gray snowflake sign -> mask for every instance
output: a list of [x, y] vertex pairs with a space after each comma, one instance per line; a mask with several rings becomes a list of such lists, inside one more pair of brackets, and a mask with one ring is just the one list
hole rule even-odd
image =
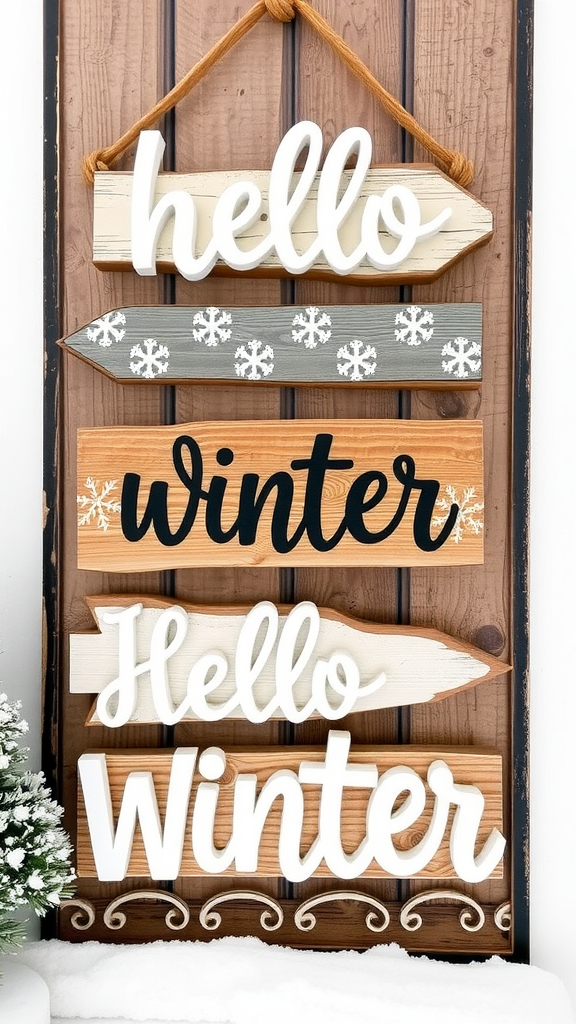
[[193, 307], [171, 306], [132, 307], [109, 311], [60, 342], [61, 346], [121, 383], [249, 382], [288, 386], [302, 384], [395, 387], [478, 387], [482, 379], [482, 329], [480, 304], [408, 304], [398, 305], [235, 307]]

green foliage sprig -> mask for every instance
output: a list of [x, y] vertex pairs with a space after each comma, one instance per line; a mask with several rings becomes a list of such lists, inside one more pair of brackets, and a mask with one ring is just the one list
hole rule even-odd
[[24, 768], [29, 749], [20, 745], [21, 738], [28, 731], [28, 724], [20, 717], [21, 701], [10, 702], [6, 694], [0, 692], [0, 951], [11, 951], [23, 944], [25, 933], [24, 923], [11, 916], [22, 907], [29, 907], [42, 918], [63, 899], [72, 896], [75, 874], [71, 867], [72, 848], [68, 837], [60, 822], [64, 810], [52, 797], [43, 773], [33, 773]]

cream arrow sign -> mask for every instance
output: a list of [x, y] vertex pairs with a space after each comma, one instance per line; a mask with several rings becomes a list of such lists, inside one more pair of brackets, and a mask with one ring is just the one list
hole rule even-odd
[[161, 598], [105, 595], [86, 599], [100, 631], [70, 635], [70, 691], [100, 694], [89, 722], [117, 728], [130, 722], [175, 724], [180, 721], [238, 719], [259, 723], [271, 719], [284, 719], [297, 723], [314, 717], [337, 721], [347, 714], [433, 701], [509, 672], [510, 666], [480, 650], [433, 629], [379, 624], [361, 621], [305, 601], [290, 608], [263, 601], [252, 607], [203, 607]]
[[[140, 134], [133, 173], [95, 172], [93, 261], [100, 270], [134, 270], [143, 277], [176, 270], [187, 280], [201, 280], [209, 274], [241, 273], [262, 277], [304, 276], [362, 284], [385, 284], [432, 281], [469, 252], [489, 241], [493, 232], [492, 213], [433, 165], [398, 165], [390, 167], [370, 167], [373, 140], [364, 127], [348, 128], [332, 142], [320, 171], [323, 140], [320, 126], [305, 120], [294, 125], [281, 140], [270, 171], [238, 171], [179, 174], [159, 174], [165, 143], [159, 131], [145, 131]], [[305, 153], [303, 170], [294, 170]]]

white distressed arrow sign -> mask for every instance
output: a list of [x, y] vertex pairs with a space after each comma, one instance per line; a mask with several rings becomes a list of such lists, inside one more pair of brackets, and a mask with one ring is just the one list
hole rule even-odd
[[337, 386], [478, 388], [482, 380], [482, 334], [480, 303], [407, 305], [351, 305], [251, 307], [217, 307], [155, 306], [122, 308], [106, 312], [60, 342], [60, 346], [121, 383], [157, 384], [204, 383]]
[[[237, 171], [184, 174], [159, 174], [165, 143], [159, 131], [145, 131], [140, 134], [133, 173], [95, 172], [93, 261], [100, 270], [134, 270], [143, 277], [176, 270], [187, 280], [201, 280], [211, 273], [272, 277], [301, 276], [368, 285], [433, 281], [455, 262], [489, 240], [493, 233], [492, 213], [431, 164], [371, 168], [372, 139], [364, 127], [349, 127], [333, 142], [320, 169], [323, 140], [320, 126], [307, 120], [293, 126], [280, 142], [270, 171]], [[304, 154], [302, 170], [294, 170]]]
[[347, 714], [433, 701], [510, 671], [510, 666], [476, 648], [432, 629], [363, 622], [306, 601], [291, 608], [263, 601], [252, 607], [208, 608], [160, 598], [110, 595], [86, 598], [100, 632], [70, 635], [70, 692], [100, 694], [89, 723], [117, 727], [130, 723], [163, 723], [171, 726], [180, 721], [238, 719], [259, 723], [271, 719], [285, 719], [297, 723], [312, 718], [339, 720]]

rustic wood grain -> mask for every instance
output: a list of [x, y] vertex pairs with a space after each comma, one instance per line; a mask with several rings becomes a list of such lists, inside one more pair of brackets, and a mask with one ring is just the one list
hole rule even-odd
[[[91, 262], [92, 197], [82, 173], [82, 158], [98, 145], [114, 141], [142, 111], [156, 101], [161, 90], [161, 12], [157, 3], [137, 0], [102, 0], [88, 5], [81, 0], [62, 0], [59, 6], [61, 40], [59, 112], [60, 133], [60, 206], [59, 213], [62, 293], [61, 328], [66, 334], [95, 317], [102, 309], [117, 305], [159, 303], [163, 293], [157, 282], [137, 280], [135, 276], [105, 274], [96, 270]], [[76, 759], [88, 744], [83, 728], [90, 705], [89, 697], [68, 694], [67, 632], [90, 624], [84, 597], [96, 580], [100, 590], [125, 588], [125, 578], [104, 573], [87, 574], [77, 569], [75, 492], [76, 432], [79, 427], [118, 423], [163, 422], [163, 392], [138, 392], [111, 382], [80, 361], [63, 356], [59, 385], [59, 518], [61, 534], [58, 553], [59, 629], [62, 640], [59, 656], [60, 689], [58, 730], [61, 744], [58, 759], [66, 826], [75, 841]], [[137, 743], [157, 745], [164, 731], [157, 726], [138, 726]], [[138, 573], [138, 589], [156, 591], [161, 587], [159, 573]], [[92, 734], [94, 742], [106, 743], [104, 729]], [[98, 887], [98, 894], [116, 892], [115, 886]], [[134, 155], [126, 155], [126, 167]], [[122, 745], [121, 736], [111, 741]]]
[[[470, 910], [470, 920], [478, 925], [477, 913], [458, 899], [459, 886], [452, 900], [431, 900], [416, 909], [423, 923], [414, 931], [400, 925], [400, 917], [404, 905], [393, 899], [385, 902], [390, 919], [385, 929], [382, 913], [362, 901], [344, 897], [312, 909], [315, 920], [312, 930], [298, 927], [295, 920], [302, 905], [301, 901], [281, 899], [276, 902], [282, 914], [282, 923], [277, 927], [278, 914], [271, 910], [263, 928], [262, 915], [268, 908], [259, 901], [239, 897], [231, 902], [216, 903], [215, 910], [222, 920], [216, 924], [206, 911], [209, 901], [186, 901], [188, 920], [178, 910], [168, 926], [166, 916], [174, 908], [160, 897], [155, 901], [138, 897], [139, 880], [131, 880], [130, 887], [122, 892], [131, 898], [119, 908], [126, 918], [120, 925], [114, 914], [114, 902], [96, 898], [89, 902], [95, 920], [90, 926], [86, 910], [70, 902], [59, 909], [59, 932], [63, 940], [71, 942], [87, 941], [135, 943], [163, 940], [210, 941], [223, 935], [256, 936], [264, 942], [335, 952], [341, 949], [344, 935], [347, 949], [363, 950], [381, 943], [396, 943], [410, 952], [444, 956], [460, 952], [464, 944], [469, 955], [505, 955], [509, 950], [508, 929], [500, 929], [494, 921], [500, 908], [496, 905], [483, 905], [484, 923], [473, 931], [464, 930], [460, 917], [462, 913]], [[370, 881], [353, 888], [361, 897], [368, 895], [367, 888], [387, 883]], [[314, 879], [313, 885], [334, 894], [334, 883]], [[226, 879], [219, 879], [217, 894], [223, 891], [227, 897], [238, 890], [225, 891]], [[83, 879], [82, 884], [86, 887], [91, 880]], [[260, 878], [257, 892], [263, 891]], [[178, 928], [174, 932], [174, 918]], [[376, 923], [369, 917], [372, 912]]]
[[[368, 438], [363, 420], [297, 421], [203, 422], [156, 428], [94, 428], [78, 431], [78, 566], [120, 572], [214, 565], [388, 565], [457, 565], [482, 563], [483, 474], [482, 427], [480, 422], [460, 421], [450, 424], [377, 420]], [[128, 473], [139, 477], [139, 491], [134, 502], [135, 530], [145, 517], [149, 494], [161, 484], [164, 495], [158, 502], [167, 513], [165, 539], [157, 521], [139, 536], [129, 536], [120, 523], [120, 510], [127, 523], [128, 498], [122, 487]], [[258, 495], [280, 474], [267, 501], [260, 503], [259, 515], [247, 516], [253, 500], [242, 498], [245, 479], [255, 481]], [[210, 532], [212, 478], [227, 481], [220, 511], [214, 513], [220, 536]], [[310, 469], [312, 450], [321, 443], [339, 468]], [[467, 501], [471, 522], [461, 520], [459, 511], [451, 528], [443, 527], [450, 510]], [[396, 459], [413, 460], [407, 485], [395, 465]], [[186, 517], [189, 500], [200, 489], [206, 497], [206, 510], [193, 498], [194, 518]], [[112, 510], [93, 509], [96, 494], [115, 504]], [[181, 443], [182, 470], [176, 471], [174, 449]], [[390, 526], [390, 534], [373, 540]], [[284, 494], [287, 481], [293, 496]], [[427, 536], [420, 543], [418, 529]], [[240, 521], [245, 533], [233, 526]], [[322, 491], [315, 492], [319, 478]]]
[[[226, 170], [252, 166], [268, 168], [286, 127], [283, 121], [286, 92], [290, 89], [291, 70], [285, 52], [286, 29], [266, 16], [198, 85], [178, 106], [175, 114], [176, 172]], [[283, 416], [282, 392], [273, 387], [264, 389], [248, 385], [242, 388], [204, 385], [194, 388], [183, 386], [174, 389], [175, 422], [210, 419], [268, 419]], [[213, 566], [174, 572], [174, 587], [180, 598], [212, 602], [278, 599], [283, 575], [277, 568], [238, 568]], [[179, 79], [235, 22], [251, 5], [251, 0], [222, 0], [216, 5], [175, 0], [175, 79]], [[179, 304], [199, 306], [272, 306], [282, 302], [282, 286], [278, 281], [216, 278], [192, 284], [178, 277], [174, 285], [174, 300]], [[209, 742], [264, 744], [279, 741], [281, 725], [269, 723], [257, 727], [238, 722], [204, 726]], [[188, 899], [218, 892], [215, 880], [180, 880], [174, 890]], [[187, 724], [175, 728], [175, 743], [192, 742], [196, 730]], [[262, 885], [277, 896], [281, 888], [275, 879]]]
[[77, 355], [118, 382], [151, 385], [174, 383], [202, 384], [224, 382], [245, 385], [295, 385], [458, 388], [479, 387], [481, 382], [482, 319], [480, 303], [463, 304], [326, 306], [322, 307], [228, 307], [224, 309], [175, 306], [135, 307], [109, 311], [60, 342], [64, 350]]
[[[355, 747], [349, 751], [348, 763], [352, 765], [376, 764], [379, 776], [398, 765], [410, 767], [425, 783], [429, 766], [436, 760], [442, 760], [450, 769], [457, 784], [476, 786], [482, 793], [485, 803], [477, 841], [479, 850], [494, 828], [501, 830], [502, 820], [501, 759], [498, 754], [481, 748], [407, 747]], [[258, 791], [276, 771], [297, 771], [302, 761], [322, 763], [326, 752], [318, 747], [261, 747], [250, 750], [226, 749], [226, 770], [220, 784], [214, 831], [214, 846], [222, 850], [231, 838], [234, 786], [238, 775], [256, 775]], [[149, 772], [153, 778], [161, 819], [165, 814], [173, 752], [129, 751], [105, 753], [113, 813], [118, 816], [128, 775], [132, 772]], [[369, 789], [345, 787], [342, 799], [341, 838], [344, 851], [351, 854], [365, 838]], [[275, 801], [267, 816], [259, 846], [258, 867], [250, 877], [282, 877], [277, 851], [283, 806]], [[79, 785], [76, 863], [78, 874], [92, 876], [96, 873], [83, 794]], [[305, 785], [301, 856], [307, 851], [317, 836], [321, 790], [319, 786]], [[428, 863], [415, 877], [452, 879], [457, 877], [451, 861], [448, 840], [453, 820], [453, 812], [449, 817], [443, 841]], [[204, 872], [195, 859], [190, 840], [197, 785], [205, 780], [197, 771], [194, 777], [180, 871], [182, 877], [204, 876]], [[414, 824], [396, 835], [394, 843], [397, 850], [408, 851], [421, 840], [430, 823], [434, 799], [429, 792], [426, 808]], [[127, 877], [148, 875], [148, 861], [139, 829], [134, 836]], [[362, 877], [391, 877], [374, 860]], [[323, 860], [314, 875], [334, 877]], [[237, 876], [236, 867], [230, 866], [217, 874]], [[495, 877], [501, 876], [501, 866], [494, 868]]]
[[[389, 189], [402, 184], [418, 200], [422, 226], [447, 210], [451, 211], [450, 218], [431, 239], [420, 239], [398, 268], [380, 270], [365, 257], [357, 268], [344, 275], [344, 280], [358, 285], [407, 283], [432, 281], [492, 238], [492, 214], [434, 166], [403, 165], [385, 168], [370, 167], [357, 200], [338, 234], [345, 254], [355, 251], [360, 241], [364, 209], [370, 197], [381, 196]], [[270, 175], [267, 171], [234, 171], [196, 174], [159, 174], [154, 193], [154, 205], [175, 190], [192, 197], [197, 215], [197, 232], [194, 254], [199, 256], [205, 252], [212, 239], [212, 224], [217, 200], [228, 187], [247, 181], [256, 187], [262, 197], [261, 215], [251, 227], [236, 234], [238, 248], [247, 252], [258, 247], [270, 233], [271, 212], [268, 198]], [[98, 269], [133, 272], [131, 221], [133, 175], [99, 171], [94, 176], [94, 229], [93, 260]], [[297, 253], [305, 252], [317, 236], [317, 207], [320, 178], [317, 174], [291, 230], [292, 242]], [[293, 276], [284, 268], [275, 250], [252, 270], [234, 271], [221, 258], [216, 265], [220, 273], [227, 275], [285, 277]], [[156, 268], [159, 273], [183, 272], [175, 266], [172, 248], [174, 219], [170, 218], [158, 238]], [[342, 280], [322, 252], [304, 277], [336, 281]], [[397, 243], [389, 232], [382, 232], [382, 244], [387, 252], [394, 253]], [[350, 180], [351, 172], [343, 172], [343, 182]], [[293, 184], [294, 189], [299, 179], [296, 173]]]
[[[379, 709], [441, 699], [507, 672], [509, 665], [434, 629], [383, 625], [361, 621], [331, 609], [278, 606], [278, 626], [270, 626], [273, 645], [251, 688], [258, 708], [270, 707], [269, 718], [285, 718], [285, 703], [271, 704], [278, 685], [278, 645], [291, 620], [303, 612], [311, 617], [293, 636], [294, 646], [285, 654], [293, 665], [301, 647], [300, 631], [315, 637], [309, 657], [302, 663], [290, 689], [296, 708], [301, 709], [311, 700], [313, 672], [320, 658], [326, 661], [342, 651], [351, 656], [358, 668], [361, 690], [356, 693], [353, 678], [347, 683], [356, 700], [348, 713], [375, 712]], [[99, 694], [118, 677], [127, 634], [117, 621], [110, 622], [109, 615], [128, 611], [130, 644], [135, 634], [136, 651], [135, 666], [149, 665], [137, 678], [138, 697], [129, 722], [158, 722], [158, 712], [148, 684], [153, 637], [159, 620], [165, 613], [186, 612], [186, 636], [165, 663], [165, 675], [173, 706], [179, 708], [187, 695], [190, 670], [200, 658], [216, 650], [226, 658], [228, 671], [215, 696], [215, 706], [226, 704], [237, 689], [246, 662], [237, 663], [236, 658], [250, 617], [259, 614], [258, 606], [201, 606], [142, 595], [103, 595], [86, 599], [99, 629], [95, 632], [70, 635], [70, 692]], [[243, 700], [224, 717], [233, 719], [247, 716]], [[342, 707], [342, 696], [328, 687], [328, 698], [335, 709]], [[371, 693], [361, 692], [382, 674], [383, 684]], [[261, 641], [250, 646], [249, 665], [261, 648]], [[203, 718], [189, 709], [181, 721]], [[314, 701], [307, 718], [320, 717]], [[98, 712], [94, 710], [88, 722], [99, 723]], [[265, 610], [272, 610], [266, 601]]]
[[[483, 568], [459, 568], [445, 575], [435, 569], [411, 572], [411, 622], [452, 630], [496, 654], [513, 659], [509, 644], [511, 615], [510, 542], [510, 490], [512, 394], [512, 316], [514, 288], [511, 213], [513, 190], [513, 128], [515, 3], [484, 0], [471, 6], [420, 0], [415, 7], [414, 74], [414, 113], [447, 147], [456, 144], [475, 164], [475, 176], [469, 190], [494, 212], [495, 232], [490, 244], [429, 288], [412, 291], [415, 302], [481, 300], [487, 313], [485, 328], [489, 342], [484, 349], [484, 381], [479, 395], [463, 394], [455, 401], [447, 396], [415, 394], [412, 401], [412, 416], [420, 418], [482, 418], [486, 443], [486, 515], [485, 562]], [[504, 754], [505, 793], [510, 794], [512, 744], [510, 719], [513, 679], [499, 690], [490, 684], [481, 692], [458, 695], [450, 705], [413, 709], [410, 714], [410, 740], [416, 742], [434, 742], [439, 738], [464, 741], [473, 734], [478, 743], [490, 738]], [[509, 857], [505, 857], [505, 879], [483, 883], [476, 891], [486, 901], [499, 901], [510, 893]], [[512, 833], [510, 797], [505, 804], [505, 832]], [[415, 160], [422, 155], [416, 146]]]

